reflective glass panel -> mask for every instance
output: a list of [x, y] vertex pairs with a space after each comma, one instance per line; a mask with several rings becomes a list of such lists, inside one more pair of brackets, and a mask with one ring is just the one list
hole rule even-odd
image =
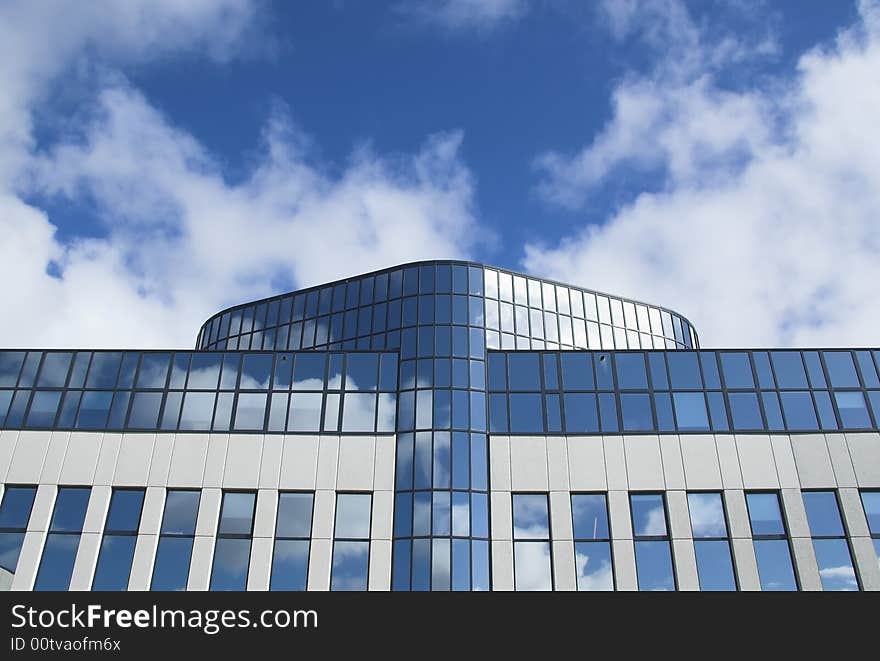
[[513, 517], [514, 539], [545, 539], [550, 538], [549, 527], [548, 503], [546, 494], [513, 494]]

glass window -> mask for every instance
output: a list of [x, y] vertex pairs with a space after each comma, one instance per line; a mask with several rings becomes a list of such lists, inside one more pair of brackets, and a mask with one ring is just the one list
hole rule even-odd
[[764, 425], [761, 418], [761, 414], [758, 404], [757, 396], [754, 392], [738, 393], [731, 392], [729, 395], [729, 400], [734, 429], [737, 430], [746, 430], [763, 429]]
[[831, 383], [832, 387], [838, 388], [841, 387], [859, 387], [860, 383], [854, 365], [851, 352], [837, 351], [826, 351], [822, 353]]
[[621, 405], [621, 411], [624, 431], [646, 431], [654, 429], [654, 425], [651, 408], [651, 403], [650, 395], [646, 393], [623, 393], [620, 395]]
[[14, 387], [18, 380], [18, 376], [24, 360], [25, 352], [0, 352], [0, 386], [5, 387]]
[[779, 351], [770, 353], [777, 382], [780, 388], [807, 388], [807, 381], [803, 363], [800, 352], [794, 351]]
[[720, 354], [722, 368], [724, 375], [725, 384], [727, 388], [754, 388], [754, 379], [748, 353], [743, 352], [729, 353], [724, 352]]
[[211, 392], [185, 392], [182, 411], [179, 426], [180, 430], [201, 430], [205, 431], [210, 430], [212, 421], [215, 399], [215, 393]]
[[703, 392], [693, 393], [673, 392], [673, 399], [674, 407], [679, 430], [686, 431], [709, 430], [709, 423], [706, 411], [706, 404]]
[[647, 380], [644, 354], [640, 353], [618, 353], [615, 358], [618, 383], [618, 387], [623, 390], [636, 389], [647, 389]]
[[700, 375], [700, 371], [696, 352], [670, 352], [666, 354], [671, 382], [673, 389], [701, 389], [703, 386]]
[[550, 551], [550, 532], [547, 494], [512, 494], [513, 512], [514, 562], [515, 589], [519, 591], [540, 590], [552, 590], [552, 565]]
[[510, 431], [516, 433], [543, 432], [544, 428], [542, 405], [542, 398], [540, 394], [510, 393]]
[[640, 591], [662, 591], [675, 590], [675, 581], [666, 522], [665, 502], [662, 494], [631, 494], [630, 499], [635, 548], [638, 585]]
[[[349, 392], [345, 395], [343, 403], [343, 412], [342, 431], [348, 432], [359, 431], [374, 431], [375, 426], [376, 404], [377, 398], [376, 394], [354, 393]], [[320, 395], [316, 396], [320, 399]]]
[[597, 399], [594, 393], [564, 393], [563, 400], [566, 432], [570, 434], [594, 432], [599, 431], [599, 423], [597, 409]]
[[12, 574], [16, 572], [17, 564], [31, 512], [36, 492], [36, 487], [22, 487], [10, 486], [5, 489], [0, 507], [0, 567]]
[[39, 378], [37, 381], [37, 386], [50, 388], [55, 387], [60, 388], [65, 386], [66, 380], [72, 357], [72, 353], [66, 353], [46, 352], [44, 356]]
[[222, 502], [210, 586], [211, 591], [242, 591], [246, 588], [256, 496], [254, 492], [224, 492]]
[[92, 587], [93, 591], [127, 591], [145, 492], [143, 489], [113, 489], [109, 511], [106, 521]]
[[362, 591], [367, 589], [370, 526], [371, 516], [371, 493], [337, 493], [333, 554], [331, 573], [331, 591]]
[[794, 431], [813, 430], [819, 429], [812, 398], [808, 391], [781, 391], [780, 396], [788, 430]]
[[803, 497], [822, 584], [825, 591], [858, 590], [859, 587], [844, 529], [836, 496], [833, 491], [808, 491], [803, 493]]
[[701, 591], [727, 591], [736, 590], [736, 586], [725, 514], [720, 493], [688, 493], [688, 504]]
[[59, 487], [53, 513], [34, 587], [34, 591], [66, 591], [69, 586], [90, 495], [90, 487]]
[[25, 426], [32, 428], [49, 428], [53, 427], [61, 396], [61, 391], [35, 391], [33, 395]]
[[595, 390], [595, 384], [592, 366], [589, 354], [578, 352], [561, 352], [559, 355], [561, 364], [562, 380], [563, 388], [567, 390]]
[[270, 590], [302, 591], [306, 590], [314, 493], [301, 493], [281, 492], [279, 496]]
[[835, 391], [834, 396], [840, 415], [841, 422], [844, 428], [855, 429], [869, 428], [872, 427], [870, 419], [867, 410], [864, 397], [862, 391]]
[[322, 390], [324, 387], [324, 377], [326, 358], [325, 354], [317, 353], [314, 354], [302, 353], [296, 355], [292, 388], [294, 390]]
[[239, 393], [237, 399], [235, 416], [234, 429], [239, 430], [260, 430], [264, 429], [264, 423], [267, 397], [266, 393]]
[[91, 388], [111, 388], [115, 387], [121, 360], [121, 353], [115, 352], [94, 352], [87, 380], [86, 387]]
[[510, 390], [515, 390], [540, 391], [539, 355], [535, 353], [512, 353], [508, 355]]
[[780, 507], [778, 494], [774, 492], [746, 492], [746, 498], [762, 591], [789, 591], [798, 590], [793, 568], [787, 533]]

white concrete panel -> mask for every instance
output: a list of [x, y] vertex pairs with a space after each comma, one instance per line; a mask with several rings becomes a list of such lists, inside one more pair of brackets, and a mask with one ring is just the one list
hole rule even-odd
[[94, 484], [108, 485], [113, 482], [114, 474], [122, 439], [122, 434], [116, 433], [104, 433], [102, 441], [101, 448], [94, 476]]
[[393, 520], [393, 513], [394, 491], [373, 491], [372, 507], [371, 538], [374, 539], [390, 540], [392, 538]]
[[148, 591], [151, 585], [155, 554], [158, 546], [158, 536], [154, 534], [139, 534], [137, 540], [133, 558], [131, 571], [128, 588], [129, 591]]
[[612, 552], [615, 568], [615, 582], [616, 590], [621, 591], [637, 591], [638, 587], [635, 560], [634, 545], [632, 539], [617, 539], [612, 541]]
[[836, 483], [824, 434], [799, 434], [792, 437], [792, 447], [798, 472], [800, 483], [803, 488], [827, 488], [834, 487]]
[[867, 537], [855, 537], [851, 541], [856, 569], [861, 583], [861, 588], [866, 591], [880, 591], [880, 563], [875, 552], [872, 539]]
[[725, 489], [736, 489], [743, 488], [742, 476], [740, 468], [734, 436], [725, 434], [723, 435], [716, 435], [716, 447], [717, 451], [722, 480], [722, 484]]
[[200, 502], [196, 525], [196, 536], [213, 536], [216, 534], [220, 511], [222, 498], [222, 490], [214, 488], [204, 488], [201, 493]]
[[512, 539], [513, 528], [512, 523], [512, 502], [510, 492], [504, 491], [493, 491], [491, 494], [491, 526], [492, 538], [498, 540], [508, 540]]
[[170, 467], [172, 451], [175, 435], [173, 434], [160, 434], [156, 436], [150, 468], [147, 484], [150, 486], [166, 486], [168, 479]]
[[34, 431], [21, 431], [13, 453], [12, 459], [6, 478], [7, 483], [34, 484], [39, 482], [45, 458], [48, 450], [52, 432]]
[[555, 491], [550, 493], [550, 512], [551, 534], [552, 538], [556, 540], [569, 540], [573, 539], [573, 533], [572, 516], [570, 492], [566, 491]]
[[146, 486], [155, 442], [155, 434], [135, 433], [122, 435], [113, 481], [113, 485], [124, 486]]
[[206, 460], [203, 475], [203, 486], [215, 488], [222, 486], [226, 460], [228, 441], [229, 435], [225, 434], [215, 434], [211, 433], [209, 437]]
[[307, 584], [308, 591], [328, 591], [330, 587], [330, 578], [332, 555], [332, 540], [328, 539], [312, 539], [310, 549], [309, 568]]
[[19, 432], [15, 430], [0, 430], [0, 482], [5, 482], [7, 473], [10, 466], [14, 453], [15, 447]]
[[247, 580], [247, 591], [268, 591], [270, 579], [273, 547], [273, 539], [264, 537], [255, 537], [252, 539]]
[[808, 523], [803, 499], [800, 490], [794, 489], [783, 489], [781, 492], [782, 505], [784, 510], [784, 514], [788, 528], [789, 535], [793, 537], [810, 537], [810, 531]]
[[870, 536], [870, 534], [859, 491], [853, 488], [841, 488], [839, 491], [839, 499], [842, 512], [844, 525], [848, 536], [852, 537], [865, 536]]
[[103, 532], [104, 524], [109, 508], [112, 492], [111, 487], [103, 485], [92, 487], [89, 499], [83, 526], [83, 532], [95, 533], [99, 533]]
[[562, 436], [546, 436], [549, 489], [553, 491], [569, 490], [570, 486], [569, 473], [569, 465], [566, 439]]
[[761, 586], [757, 566], [753, 543], [751, 539], [740, 538], [731, 540], [735, 569], [738, 581], [739, 589], [743, 591], [761, 591]]
[[821, 581], [811, 539], [803, 537], [792, 537], [792, 545], [795, 567], [799, 580], [801, 590], [806, 591], [817, 591], [822, 590]]
[[139, 529], [140, 534], [150, 534], [154, 535], [160, 533], [161, 522], [163, 514], [166, 491], [163, 487], [148, 487], [146, 490]]
[[624, 490], [629, 488], [628, 483], [626, 467], [626, 460], [622, 436], [602, 436], [605, 459], [605, 465], [607, 485], [609, 490]]
[[686, 488], [686, 484], [680, 443], [678, 435], [661, 435], [659, 438], [665, 483], [667, 489], [677, 489], [682, 490]]
[[492, 540], [492, 591], [512, 591], [514, 587], [513, 548], [512, 542], [508, 541]]
[[53, 510], [58, 488], [54, 485], [40, 485], [38, 486], [27, 529], [29, 531], [41, 532], [47, 530]]
[[577, 590], [575, 567], [574, 546], [573, 541], [563, 541], [553, 540], [552, 545], [553, 569], [554, 586], [557, 591], [573, 591]]
[[186, 434], [177, 434], [174, 439], [168, 481], [168, 487], [198, 487], [202, 486], [207, 457], [209, 434], [198, 434], [188, 433]]
[[276, 489], [278, 488], [281, 465], [283, 445], [283, 437], [276, 434], [266, 434], [263, 439], [263, 448], [258, 487], [264, 489]]
[[880, 433], [874, 432], [870, 433], [847, 434], [846, 438], [855, 470], [858, 486], [862, 488], [880, 488]]
[[283, 447], [281, 468], [279, 480], [279, 486], [283, 489], [296, 489], [311, 490], [315, 489], [318, 460], [318, 437], [312, 436], [284, 436], [283, 441]]
[[273, 538], [275, 533], [275, 529], [278, 501], [278, 491], [271, 489], [260, 489], [257, 493], [257, 498], [253, 531], [253, 537], [266, 537]]
[[[73, 485], [78, 484], [93, 484], [103, 439], [103, 434], [96, 434], [75, 432], [69, 435], [69, 440], [66, 444], [66, 453], [63, 460], [63, 467], [60, 472], [60, 483]], [[47, 470], [49, 461], [43, 471], [43, 478], [52, 481]], [[55, 441], [55, 434], [53, 434], [53, 445]]]
[[209, 589], [215, 539], [211, 536], [196, 536], [194, 539], [192, 556], [188, 578], [187, 587], [187, 591], [206, 591]]
[[608, 496], [611, 534], [614, 539], [632, 539], [632, 525], [629, 502], [628, 492], [624, 491], [609, 491]]
[[710, 435], [681, 435], [680, 444], [687, 489], [720, 489], [722, 485], [719, 461], [714, 437]]
[[27, 531], [25, 536], [11, 587], [12, 591], [29, 591], [33, 588], [45, 539], [45, 533], [41, 531]]
[[[49, 445], [40, 475], [40, 482], [47, 484], [59, 483], [71, 485], [80, 484], [91, 484], [97, 459], [97, 452], [100, 448], [102, 433], [76, 433], [77, 440], [90, 439], [85, 443], [95, 448], [95, 454], [92, 458], [91, 448], [73, 448], [74, 461], [84, 460], [84, 464], [77, 467], [82, 468], [88, 468], [88, 463], [94, 460], [89, 470], [79, 470], [71, 472], [62, 479], [62, 471], [71, 437], [70, 432], [52, 432]], [[85, 450], [87, 454], [83, 457], [78, 455], [77, 450]]]
[[344, 436], [339, 439], [338, 471], [336, 481], [336, 489], [341, 490], [372, 490], [375, 456], [375, 438], [371, 436]]
[[571, 491], [603, 491], [607, 489], [604, 447], [601, 437], [593, 436], [583, 436], [579, 437], [567, 437], [568, 465]]
[[729, 533], [732, 538], [751, 538], [751, 528], [744, 491], [740, 490], [725, 490], [723, 494], [727, 518]]
[[735, 439], [744, 489], [779, 489], [779, 481], [777, 473], [769, 435], [757, 434], [736, 434]]
[[340, 437], [324, 435], [319, 437], [317, 469], [316, 476], [316, 489], [334, 489], [336, 486], [338, 463], [339, 443]]
[[623, 440], [626, 466], [626, 474], [630, 490], [661, 490], [665, 488], [665, 483], [660, 448], [659, 437], [651, 435], [642, 435], [640, 436], [625, 436]]
[[690, 539], [692, 535], [687, 498], [686, 492], [677, 490], [666, 491], [666, 501], [667, 505], [671, 537], [678, 539]]
[[490, 478], [490, 488], [494, 490], [510, 490], [511, 486], [510, 441], [509, 437], [492, 435], [489, 440]]
[[777, 434], [771, 436], [771, 447], [776, 467], [780, 488], [799, 488], [800, 484], [790, 438], [789, 436]]
[[826, 434], [826, 442], [829, 452], [836, 481], [838, 487], [857, 487], [857, 482], [853, 465], [850, 455], [846, 438], [843, 434]]
[[395, 442], [395, 437], [390, 435], [380, 435], [375, 438], [376, 447], [374, 473], [374, 489], [379, 490], [394, 490]]
[[102, 535], [98, 533], [83, 533], [80, 538], [79, 544], [73, 568], [69, 587], [69, 591], [85, 591], [90, 590], [93, 577], [97, 562]]
[[333, 535], [336, 494], [334, 490], [316, 490], [315, 496], [312, 531], [312, 538], [332, 539]]
[[389, 591], [391, 586], [391, 568], [392, 544], [390, 540], [373, 540], [370, 545], [369, 558], [368, 589], [371, 591]]
[[262, 435], [254, 435], [234, 434], [229, 436], [223, 483], [224, 488], [235, 488], [254, 489], [258, 485], [262, 448]]
[[515, 491], [549, 491], [549, 484], [546, 441], [544, 437], [517, 436], [510, 438], [511, 489]]
[[673, 559], [677, 585], [677, 589], [681, 591], [698, 591], [700, 588], [693, 541], [689, 539], [673, 539], [672, 544]]

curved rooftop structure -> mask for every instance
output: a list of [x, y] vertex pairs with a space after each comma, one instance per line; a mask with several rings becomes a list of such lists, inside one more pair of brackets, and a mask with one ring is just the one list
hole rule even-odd
[[[471, 341], [480, 342], [488, 349], [698, 349], [698, 335], [685, 316], [663, 307], [471, 262], [442, 260], [414, 262], [231, 307], [209, 318], [200, 330], [195, 348], [202, 350], [300, 350], [405, 349], [409, 337], [416, 342], [429, 341], [428, 332], [415, 330], [432, 327], [451, 330], [469, 328]], [[448, 330], [436, 332], [432, 341], [442, 342]], [[427, 349], [418, 345], [413, 350], [421, 355]]]

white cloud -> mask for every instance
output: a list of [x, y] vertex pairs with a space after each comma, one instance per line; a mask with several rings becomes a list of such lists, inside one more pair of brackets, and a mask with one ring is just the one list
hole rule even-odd
[[[4, 346], [191, 346], [203, 319], [224, 306], [271, 294], [280, 287], [304, 286], [400, 262], [422, 258], [465, 256], [478, 235], [474, 227], [472, 178], [457, 156], [462, 135], [458, 132], [430, 136], [416, 154], [376, 155], [367, 145], [358, 147], [335, 175], [311, 156], [307, 140], [278, 108], [267, 121], [259, 154], [244, 179], [227, 182], [215, 157], [191, 135], [178, 128], [112, 68], [188, 48], [221, 60], [236, 56], [256, 19], [252, 2], [229, 0], [219, 3], [91, 3], [85, 11], [59, 3], [50, 22], [43, 5], [13, 4], [2, 10], [0, 37], [16, 35], [17, 61], [36, 57], [34, 65], [9, 64], [10, 57], [0, 57], [0, 84], [11, 92], [0, 105], [0, 145], [7, 147], [0, 159], [0, 276], [7, 285], [0, 289], [0, 304], [11, 321], [4, 327]], [[76, 58], [92, 59], [104, 73], [87, 81], [99, 91], [67, 125], [62, 138], [49, 145], [37, 144], [33, 132], [34, 109]], [[58, 238], [54, 221], [39, 206], [45, 199], [93, 204], [105, 226], [100, 238]]]
[[[693, 320], [705, 346], [818, 345], [875, 345], [880, 313], [872, 292], [880, 278], [880, 137], [874, 127], [880, 110], [880, 9], [874, 0], [860, 2], [860, 22], [841, 33], [834, 44], [804, 53], [795, 73], [732, 88], [722, 87], [715, 69], [741, 60], [745, 53], [767, 53], [760, 44], [733, 44], [721, 55], [701, 37], [693, 41], [694, 22], [675, 22], [685, 27], [669, 31], [669, 40], [679, 33], [692, 41], [700, 67], [675, 63], [677, 47], [667, 46], [666, 55], [649, 75], [627, 75], [614, 92], [612, 118], [589, 146], [574, 154], [547, 153], [537, 162], [543, 176], [539, 190], [550, 202], [581, 210], [610, 178], [649, 173], [659, 184], [659, 190], [644, 192], [597, 224], [586, 224], [554, 245], [529, 244], [523, 263], [529, 271], [674, 307]], [[680, 2], [660, 2], [672, 12], [684, 10]], [[620, 34], [626, 33], [630, 14], [620, 19]]]
[[529, 11], [529, 0], [410, 0], [396, 5], [397, 12], [417, 22], [433, 25], [452, 31], [489, 30], [522, 17]]

